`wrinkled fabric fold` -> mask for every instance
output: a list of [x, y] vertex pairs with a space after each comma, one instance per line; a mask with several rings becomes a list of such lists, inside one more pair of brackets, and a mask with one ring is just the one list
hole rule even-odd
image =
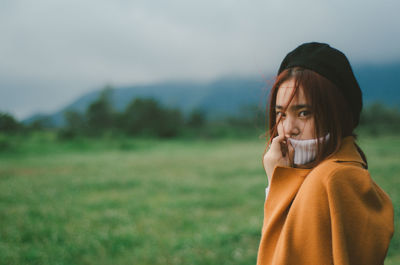
[[[314, 160], [316, 156], [318, 150], [317, 149], [318, 139], [297, 140], [292, 138], [288, 138], [288, 139], [291, 143], [294, 149], [294, 164], [297, 165], [303, 165], [308, 163]], [[319, 138], [319, 139], [322, 145], [324, 143], [323, 142], [328, 140], [330, 136], [329, 134], [328, 134], [324, 137]]]
[[304, 169], [278, 166], [274, 170], [269, 187], [269, 192], [264, 205], [264, 218], [257, 260], [257, 265], [283, 265], [294, 264], [298, 265], [321, 264], [350, 265], [370, 265], [383, 264], [394, 230], [394, 216], [393, 205], [389, 197], [371, 178], [368, 171], [364, 168], [365, 164], [355, 146], [353, 137], [345, 137], [339, 151], [316, 167], [312, 169]]

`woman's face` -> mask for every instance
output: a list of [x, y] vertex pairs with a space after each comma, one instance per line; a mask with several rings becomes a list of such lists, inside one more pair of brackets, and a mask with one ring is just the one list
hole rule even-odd
[[278, 89], [275, 108], [276, 114], [276, 121], [279, 122], [277, 126], [279, 136], [280, 135], [284, 135], [289, 138], [293, 138], [298, 140], [315, 139], [315, 129], [314, 116], [311, 110], [310, 102], [307, 102], [303, 92], [303, 88], [300, 86], [296, 94], [288, 105], [294, 89], [295, 85], [294, 79], [292, 79], [282, 83]]

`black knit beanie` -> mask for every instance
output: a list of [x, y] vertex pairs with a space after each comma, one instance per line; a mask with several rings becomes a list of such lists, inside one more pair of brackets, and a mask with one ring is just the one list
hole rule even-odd
[[324, 43], [311, 42], [309, 43], [304, 43], [286, 55], [279, 68], [278, 75], [286, 69], [293, 67], [302, 67], [314, 71], [328, 79], [337, 86], [342, 93], [353, 113], [354, 128], [358, 125], [362, 106], [362, 92], [354, 75], [350, 63], [344, 54], [338, 50]]

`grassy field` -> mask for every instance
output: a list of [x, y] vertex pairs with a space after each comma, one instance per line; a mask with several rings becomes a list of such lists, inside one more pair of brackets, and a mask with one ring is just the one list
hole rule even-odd
[[[263, 216], [264, 190], [266, 179], [261, 163], [261, 155], [264, 149], [264, 141], [256, 139], [250, 140], [136, 140], [132, 139], [100, 141], [76, 140], [68, 142], [58, 142], [50, 137], [37, 137], [32, 139], [14, 138], [10, 144], [3, 137], [0, 155], [0, 264], [136, 264], [140, 265], [177, 264], [255, 264]], [[400, 211], [400, 136], [374, 139], [360, 137], [360, 143], [369, 158], [370, 171], [374, 179], [392, 198], [395, 208], [396, 231], [385, 264], [400, 264]]]

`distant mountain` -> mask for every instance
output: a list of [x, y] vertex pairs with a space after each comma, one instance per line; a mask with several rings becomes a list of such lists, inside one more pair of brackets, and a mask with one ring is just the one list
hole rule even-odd
[[363, 92], [363, 99], [366, 104], [377, 101], [390, 105], [394, 105], [399, 106], [400, 104], [400, 62], [393, 62], [393, 63], [377, 65], [360, 65], [354, 66], [354, 72], [356, 76], [360, 86]]
[[[259, 78], [226, 78], [208, 83], [186, 82], [169, 82], [154, 84], [114, 88], [111, 99], [114, 108], [119, 111], [123, 111], [128, 104], [136, 97], [153, 97], [165, 106], [178, 108], [182, 111], [184, 115], [188, 115], [195, 108], [200, 109], [204, 111], [208, 119], [215, 119], [229, 115], [239, 115], [243, 106], [257, 104], [261, 108], [265, 106], [266, 88], [266, 83]], [[63, 126], [65, 122], [64, 119], [64, 112], [68, 110], [72, 110], [84, 112], [91, 103], [99, 97], [101, 90], [85, 94], [70, 104], [53, 114], [47, 117], [55, 126]], [[45, 116], [36, 114], [23, 121], [26, 124], [32, 123], [38, 118], [42, 118]]]
[[[271, 82], [268, 82], [260, 77], [238, 78], [240, 77], [231, 77], [229, 78], [223, 78], [210, 83], [188, 82], [168, 82], [145, 85], [118, 87], [113, 90], [112, 99], [113, 106], [119, 111], [123, 111], [126, 106], [136, 97], [152, 97], [156, 99], [165, 106], [180, 108], [186, 116], [195, 108], [201, 109], [205, 112], [208, 119], [216, 119], [227, 116], [240, 116], [246, 106], [255, 105], [264, 111], [265, 107], [267, 94], [267, 88], [271, 87]], [[365, 104], [378, 101], [387, 104], [395, 106], [400, 106], [400, 82], [396, 79], [400, 77], [400, 62], [378, 65], [354, 65], [354, 71], [356, 76], [363, 91], [363, 97]], [[57, 126], [62, 126], [65, 122], [63, 113], [67, 110], [75, 110], [80, 112], [84, 112], [91, 102], [95, 100], [99, 97], [101, 90], [97, 90], [83, 95], [75, 101], [51, 115], [47, 116], [50, 122]], [[22, 122], [28, 124], [33, 122], [39, 118], [43, 118], [43, 115], [35, 114]], [[273, 79], [271, 74], [268, 81]]]

